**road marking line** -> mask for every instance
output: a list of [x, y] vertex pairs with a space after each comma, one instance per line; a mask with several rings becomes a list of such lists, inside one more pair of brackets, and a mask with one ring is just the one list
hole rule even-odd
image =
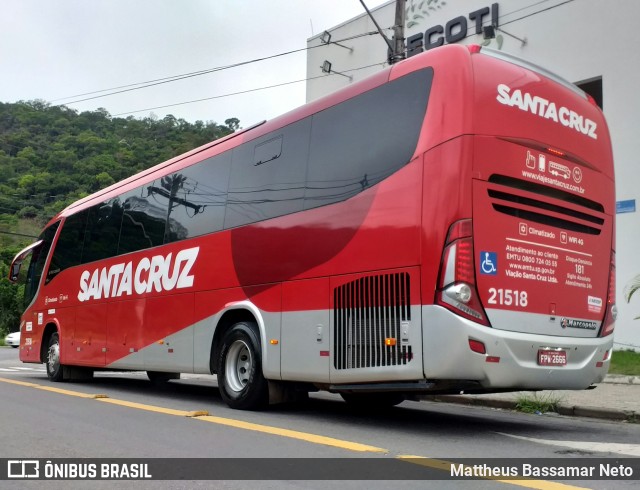
[[193, 412], [187, 411], [174, 409], [145, 404], [123, 400], [111, 398], [101, 398], [97, 400], [97, 401], [142, 410], [176, 416], [186, 417]]
[[92, 399], [97, 399], [106, 397], [108, 395], [100, 394], [91, 394], [74, 391], [48, 386], [6, 378], [0, 378], [1, 382], [23, 386], [42, 390], [61, 394], [83, 398]]
[[7, 378], [0, 378], [0, 381], [11, 384], [14, 384], [29, 387], [37, 387], [40, 386], [34, 383], [33, 383], [21, 381], [16, 380]]
[[195, 419], [218, 424], [275, 435], [301, 440], [317, 444], [325, 445], [360, 452], [371, 452], [386, 453], [389, 451], [382, 448], [314, 434], [269, 426], [214, 416], [202, 416]]
[[94, 399], [101, 402], [131, 408], [170, 415], [186, 417], [226, 426], [248, 430], [300, 440], [312, 443], [335, 447], [360, 452], [367, 452], [388, 453], [386, 449], [359, 443], [303, 432], [226, 418], [209, 415], [209, 411], [189, 411], [173, 409], [112, 398], [102, 394], [89, 394], [68, 390], [0, 377], [0, 381], [27, 387], [39, 389], [56, 393], [90, 399]]
[[[588, 487], [581, 487], [549, 481], [529, 479], [523, 477], [522, 479], [510, 479], [498, 477], [485, 476], [487, 477], [476, 477], [483, 479], [496, 481], [502, 483], [540, 490], [588, 490]], [[445, 471], [451, 474], [451, 466], [455, 463], [449, 461], [410, 455], [400, 455], [395, 458], [410, 463]]]
[[592, 441], [571, 441], [551, 440], [519, 436], [505, 433], [497, 432], [498, 434], [513, 438], [546, 445], [556, 446], [585, 451], [611, 453], [636, 457], [640, 457], [640, 444], [616, 443], [612, 443]]

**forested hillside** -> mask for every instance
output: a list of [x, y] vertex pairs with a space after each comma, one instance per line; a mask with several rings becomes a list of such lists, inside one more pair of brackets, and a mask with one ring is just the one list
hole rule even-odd
[[6, 331], [17, 329], [21, 291], [6, 280], [10, 260], [21, 247], [30, 242], [47, 220], [71, 202], [181, 153], [228, 134], [238, 128], [240, 122], [236, 118], [227, 119], [223, 125], [208, 121], [191, 123], [169, 115], [161, 119], [150, 117], [141, 119], [112, 117], [103, 109], [81, 113], [64, 106], [53, 106], [40, 100], [15, 103], [0, 103], [0, 337], [4, 337]]

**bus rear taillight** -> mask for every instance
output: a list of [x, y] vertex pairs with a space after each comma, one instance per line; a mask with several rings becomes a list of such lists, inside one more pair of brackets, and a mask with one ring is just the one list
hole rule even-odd
[[615, 266], [615, 251], [612, 251], [611, 256], [608, 293], [607, 294], [606, 310], [603, 325], [600, 334], [601, 337], [607, 336], [613, 333], [615, 326], [615, 322], [617, 315], [617, 307], [615, 303], [615, 283], [616, 279]]
[[465, 219], [453, 223], [449, 230], [443, 253], [436, 295], [436, 303], [470, 320], [489, 326], [489, 323], [485, 314], [476, 289], [472, 229], [472, 219]]

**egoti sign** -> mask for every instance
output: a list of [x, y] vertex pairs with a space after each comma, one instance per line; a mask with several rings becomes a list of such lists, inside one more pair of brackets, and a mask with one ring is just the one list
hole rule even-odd
[[491, 25], [497, 28], [499, 12], [498, 3], [494, 3], [490, 7], [486, 7], [470, 12], [467, 17], [463, 16], [459, 16], [450, 20], [444, 25], [436, 25], [431, 27], [424, 32], [418, 33], [407, 38], [407, 56], [410, 57], [418, 54], [424, 51], [447, 44], [458, 42], [467, 36], [468, 26], [469, 22], [475, 23], [475, 34], [482, 34], [482, 30], [483, 20], [490, 15], [491, 19]]

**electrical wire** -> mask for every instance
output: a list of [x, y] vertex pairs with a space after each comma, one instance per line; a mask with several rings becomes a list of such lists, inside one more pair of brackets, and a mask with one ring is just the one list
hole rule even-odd
[[[56, 99], [53, 102], [91, 95], [90, 97], [69, 101], [64, 104], [57, 104], [52, 107], [58, 107], [141, 89], [194, 77], [255, 63], [284, 56], [295, 53], [305, 51], [332, 44], [336, 44], [366, 36], [379, 34], [376, 30], [344, 38], [339, 40], [289, 51], [232, 64], [161, 78], [84, 93]], [[254, 89], [178, 103], [116, 114], [115, 117], [122, 115], [135, 113], [193, 103], [252, 92], [307, 81], [314, 78], [308, 78]], [[500, 25], [507, 25], [575, 1], [576, 0], [567, 0], [563, 2], [509, 21], [504, 22]], [[502, 15], [507, 16], [526, 9], [545, 3], [551, 0], [540, 0], [540, 1]], [[468, 26], [467, 32], [475, 28], [474, 26]], [[105, 94], [101, 92], [110, 92]], [[355, 70], [347, 70], [347, 72]]]
[[110, 88], [56, 99], [55, 101], [70, 99], [87, 95], [91, 95], [113, 90], [107, 94], [97, 95], [67, 102], [63, 104], [57, 104], [53, 107], [72, 104], [109, 96], [141, 89], [199, 76], [242, 66], [276, 58], [328, 45], [347, 41], [370, 35], [377, 34], [377, 31], [371, 31], [316, 46], [309, 46], [302, 48], [254, 59], [223, 66], [167, 77]]
[[[334, 74], [332, 73], [322, 75], [270, 85], [251, 89], [203, 98], [165, 105], [142, 109], [115, 114], [113, 117], [118, 117], [124, 115], [161, 109], [183, 105], [217, 99], [254, 92], [293, 84], [326, 77]], [[381, 62], [345, 71], [341, 73], [347, 73], [373, 67], [373, 66], [384, 65], [385, 62]]]
[[[561, 3], [542, 9], [514, 19], [503, 21], [497, 26], [498, 28], [527, 18], [553, 9], [572, 2], [576, 0], [566, 0]], [[541, 0], [534, 3], [506, 13], [501, 13], [500, 16], [503, 19], [516, 13], [551, 1], [552, 0]], [[475, 28], [476, 30], [475, 22], [468, 24], [466, 37], [471, 35], [475, 35]], [[405, 55], [408, 51], [407, 49], [404, 51]]]
[[32, 238], [37, 238], [37, 236], [30, 235], [12, 232], [9, 232], [0, 230], [0, 233], [3, 234], [15, 236], [25, 237]]

